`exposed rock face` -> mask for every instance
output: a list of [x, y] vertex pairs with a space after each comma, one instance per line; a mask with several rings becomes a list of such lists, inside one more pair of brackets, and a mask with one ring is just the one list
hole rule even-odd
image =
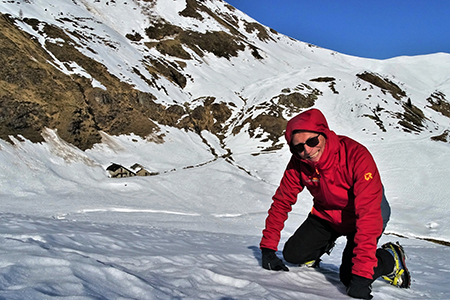
[[[152, 120], [162, 124], [200, 131], [205, 129], [218, 134], [222, 130], [222, 124], [232, 114], [226, 105], [205, 100], [204, 106], [200, 106], [188, 113], [183, 106], [177, 105], [166, 106], [156, 103], [154, 94], [139, 91], [110, 74], [102, 64], [84, 55], [74, 47], [74, 42], [63, 30], [36, 20], [27, 19], [24, 21], [45, 32], [46, 36], [58, 42], [46, 42], [45, 49], [31, 36], [19, 29], [15, 24], [15, 20], [7, 15], [0, 15], [0, 63], [2, 67], [0, 71], [0, 138], [7, 140], [9, 135], [20, 135], [34, 142], [43, 141], [41, 130], [46, 127], [57, 129], [60, 136], [65, 140], [82, 149], [86, 149], [101, 141], [100, 130], [113, 135], [132, 133], [146, 136], [159, 128]], [[91, 76], [100, 80], [104, 88], [94, 87], [89, 79], [76, 75], [65, 74], [50, 64], [53, 60], [49, 52], [62, 62], [66, 62], [69, 69], [76, 64], [88, 72]], [[156, 60], [153, 66], [155, 76], [166, 76], [182, 88], [187, 80], [172, 67]]]
[[95, 127], [95, 122], [84, 93], [87, 85], [81, 78], [73, 78], [61, 72], [47, 62], [53, 60], [32, 37], [17, 28], [12, 18], [6, 15], [1, 15], [0, 20], [0, 63], [2, 67], [0, 71], [0, 135], [1, 139], [7, 139], [8, 135], [14, 135], [19, 134], [34, 142], [42, 141], [41, 130], [45, 127], [57, 128], [62, 138], [74, 144], [83, 148], [101, 140]]

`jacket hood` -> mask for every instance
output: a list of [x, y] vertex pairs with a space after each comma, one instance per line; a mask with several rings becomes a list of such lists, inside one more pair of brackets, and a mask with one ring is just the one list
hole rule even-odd
[[327, 138], [330, 136], [330, 132], [327, 121], [326, 121], [325, 117], [320, 110], [316, 109], [311, 109], [301, 113], [295, 117], [290, 120], [287, 124], [285, 135], [286, 140], [289, 146], [292, 139], [292, 135], [293, 131], [297, 130], [315, 132], [324, 134]]
[[[319, 109], [311, 109], [301, 113], [290, 120], [287, 125], [285, 135], [286, 140], [289, 146], [290, 146], [292, 139], [292, 133], [297, 130], [321, 133], [326, 137], [326, 145], [320, 161], [314, 166], [321, 168], [326, 169], [332, 167], [334, 154], [339, 151], [339, 138], [334, 132], [329, 129], [327, 121], [325, 117]], [[296, 158], [300, 159], [299, 154], [293, 154]]]

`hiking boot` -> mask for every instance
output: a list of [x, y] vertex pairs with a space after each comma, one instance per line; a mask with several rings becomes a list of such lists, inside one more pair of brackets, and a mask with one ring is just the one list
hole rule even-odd
[[[333, 240], [334, 241], [330, 241], [326, 246], [321, 249], [321, 255], [319, 256], [320, 258], [323, 254], [327, 253], [326, 254], [330, 255], [330, 254], [333, 249], [335, 245], [335, 241]], [[319, 268], [320, 266], [321, 259], [319, 258], [318, 259], [309, 261], [299, 265], [301, 266], [305, 266], [311, 268]]]
[[318, 260], [312, 260], [304, 263], [299, 266], [305, 266], [311, 268], [316, 268], [320, 267], [320, 263], [321, 259], [316, 259]]
[[386, 280], [390, 282], [392, 286], [393, 285], [400, 288], [409, 288], [411, 283], [411, 279], [409, 271], [406, 267], [405, 262], [406, 256], [402, 246], [398, 242], [395, 244], [388, 242], [381, 247], [391, 253], [394, 259], [395, 263], [393, 272], [389, 274], [381, 276]]

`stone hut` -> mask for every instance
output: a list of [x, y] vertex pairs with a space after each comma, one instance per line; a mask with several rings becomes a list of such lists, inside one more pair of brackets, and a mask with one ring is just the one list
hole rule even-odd
[[112, 178], [113, 178], [132, 177], [137, 175], [133, 172], [122, 166], [114, 163], [108, 167], [107, 170], [110, 174]]
[[137, 163], [130, 167], [136, 172], [137, 177], [138, 176], [150, 176], [158, 174], [157, 172], [150, 172], [146, 170], [143, 166]]

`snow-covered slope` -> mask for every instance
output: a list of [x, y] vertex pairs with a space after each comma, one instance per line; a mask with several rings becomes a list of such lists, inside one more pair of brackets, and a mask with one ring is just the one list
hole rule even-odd
[[[100, 130], [102, 141], [84, 152], [61, 139], [54, 129], [44, 129], [42, 143], [33, 143], [20, 136], [10, 137], [11, 143], [0, 140], [0, 219], [2, 223], [0, 231], [0, 298], [17, 299], [220, 299], [348, 299], [338, 277], [338, 267], [345, 240], [340, 240], [330, 257], [325, 256], [321, 269], [291, 267], [288, 273], [269, 272], [261, 268], [258, 246], [268, 207], [290, 156], [281, 132], [253, 123], [260, 116], [271, 116], [270, 121], [280, 124], [305, 108], [294, 105], [289, 99], [301, 99], [300, 94], [313, 100], [313, 106], [322, 109], [335, 133], [351, 136], [368, 147], [377, 162], [392, 210], [392, 218], [380, 243], [398, 240], [405, 248], [413, 281], [410, 290], [395, 289], [379, 279], [373, 286], [375, 299], [447, 299], [449, 291], [449, 247], [429, 241], [450, 242], [448, 171], [450, 167], [448, 133], [450, 120], [445, 108], [450, 90], [450, 55], [441, 53], [417, 57], [402, 57], [381, 61], [347, 56], [290, 39], [267, 29], [263, 38], [261, 28], [245, 31], [255, 21], [221, 1], [150, 1], [62, 0], [57, 2], [41, 0], [13, 1], [1, 0], [0, 12], [11, 15], [18, 27], [35, 37], [44, 48], [49, 45], [41, 26], [47, 24], [62, 27], [83, 54], [102, 63], [110, 73], [140, 91], [155, 94], [156, 102], [168, 106], [179, 103], [188, 112], [202, 105], [205, 97], [214, 97], [214, 103], [226, 103], [231, 111], [222, 131], [215, 134], [207, 130], [187, 130], [157, 123], [159, 130], [146, 137], [130, 134], [113, 136]], [[144, 43], [157, 42], [146, 35], [145, 30], [160, 18], [185, 30], [201, 33], [238, 30], [243, 49], [235, 56], [221, 57], [203, 49], [202, 55], [189, 46], [182, 47], [192, 58], [184, 59], [161, 53]], [[297, 228], [311, 208], [311, 197], [305, 192], [300, 195], [282, 233], [282, 245]], [[177, 70], [187, 78], [185, 88], [162, 76], [153, 77], [148, 68], [152, 59], [174, 63]], [[93, 89], [108, 89], [99, 74], [90, 74], [81, 66], [49, 56], [55, 69], [89, 78]], [[106, 169], [113, 162], [129, 167], [138, 162], [155, 176], [110, 179]], [[194, 3], [202, 4], [193, 12], [179, 13]], [[141, 34], [142, 40], [133, 41], [124, 36]], [[40, 25], [34, 29], [29, 19], [39, 20]], [[68, 41], [53, 39], [62, 45]], [[431, 140], [440, 135], [441, 141]], [[152, 86], [147, 79], [154, 79]]]
[[[253, 156], [242, 147], [236, 156], [238, 163], [214, 157], [197, 135], [187, 138], [183, 131], [166, 128], [166, 144], [157, 144], [145, 141], [135, 136], [110, 137], [108, 142], [84, 153], [58, 139], [52, 132], [47, 132], [47, 142], [43, 144], [17, 141], [14, 146], [1, 141], [1, 210], [0, 251], [2, 258], [0, 273], [0, 297], [7, 299], [50, 299], [64, 297], [79, 299], [293, 299], [348, 299], [338, 277], [338, 267], [345, 240], [341, 238], [330, 256], [324, 256], [321, 269], [308, 269], [291, 265], [288, 273], [269, 272], [261, 268], [258, 245], [270, 200], [288, 158], [287, 150]], [[421, 238], [449, 240], [447, 211], [449, 192], [446, 186], [449, 161], [439, 162], [448, 152], [448, 146], [424, 139], [399, 140], [386, 136], [383, 143], [365, 140], [379, 164], [393, 212], [392, 219], [380, 242], [399, 241], [405, 247], [413, 280], [410, 290], [397, 289], [380, 280], [374, 283], [373, 292], [376, 299], [445, 299], [448, 295], [449, 247], [422, 240]], [[160, 174], [155, 176], [114, 179], [108, 177], [104, 169], [112, 160], [127, 165], [137, 162]], [[301, 195], [283, 231], [281, 245], [303, 220], [311, 207], [311, 198], [306, 193]]]

